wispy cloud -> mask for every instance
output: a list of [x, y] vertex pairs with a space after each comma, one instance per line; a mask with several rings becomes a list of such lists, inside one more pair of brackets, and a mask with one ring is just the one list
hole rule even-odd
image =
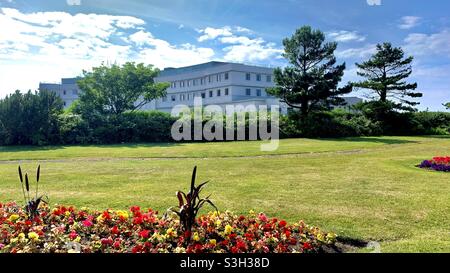
[[415, 33], [409, 34], [405, 40], [404, 48], [411, 54], [419, 56], [423, 56], [427, 55], [429, 56], [438, 55], [445, 56], [450, 58], [450, 29], [446, 29], [440, 32], [431, 34]]
[[355, 31], [348, 31], [342, 30], [340, 31], [336, 31], [327, 33], [327, 36], [333, 40], [339, 42], [351, 42], [353, 41], [362, 42], [366, 40], [366, 37], [362, 35]]
[[144, 62], [162, 68], [169, 66], [179, 66], [190, 65], [211, 60], [215, 54], [213, 49], [205, 47], [199, 47], [189, 44], [174, 45], [167, 41], [158, 38], [144, 28], [145, 22], [140, 18], [129, 16], [117, 16], [98, 14], [78, 14], [72, 15], [65, 12], [46, 12], [22, 13], [16, 9], [6, 8], [0, 8], [0, 23], [2, 30], [0, 37], [0, 93], [8, 93], [13, 91], [17, 88], [23, 89], [36, 88], [40, 81], [57, 80], [64, 76], [68, 77], [79, 75], [83, 69], [89, 69], [104, 62], [113, 62], [122, 63], [128, 61]]
[[66, 0], [66, 3], [71, 6], [77, 6], [81, 5], [81, 0]]
[[419, 25], [421, 21], [422, 18], [421, 17], [413, 16], [405, 16], [401, 18], [401, 23], [397, 26], [401, 29], [410, 29], [415, 27]]
[[224, 46], [222, 50], [224, 53], [223, 59], [226, 61], [241, 62], [249, 62], [251, 63], [263, 61], [268, 61], [271, 59], [277, 59], [281, 57], [282, 49], [277, 47], [276, 44], [267, 42], [262, 37], [254, 37], [252, 30], [242, 27], [237, 26], [235, 27], [225, 26], [221, 28], [214, 28], [208, 27], [197, 31], [202, 34], [198, 39], [199, 42], [203, 42], [209, 40], [213, 40], [217, 41]]
[[368, 44], [362, 47], [350, 48], [342, 50], [337, 50], [335, 54], [337, 57], [342, 58], [364, 58], [368, 57], [376, 52], [376, 45], [374, 44]]

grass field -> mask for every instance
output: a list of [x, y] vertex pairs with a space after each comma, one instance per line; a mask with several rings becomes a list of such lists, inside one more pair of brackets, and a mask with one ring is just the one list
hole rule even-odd
[[211, 181], [204, 193], [210, 193], [219, 209], [228, 209], [240, 213], [246, 213], [251, 209], [291, 221], [304, 220], [308, 223], [336, 233], [340, 236], [368, 241], [373, 240], [380, 242], [383, 252], [450, 252], [450, 174], [427, 171], [414, 167], [420, 162], [433, 156], [450, 154], [450, 138], [440, 137], [372, 137], [331, 140], [289, 139], [281, 141], [279, 151], [267, 153], [259, 151], [260, 142], [113, 145], [109, 146], [6, 147], [0, 147], [0, 198], [2, 202], [23, 199], [17, 176], [17, 167], [19, 163], [29, 172], [33, 173], [38, 163], [42, 165], [42, 192], [48, 195], [52, 204], [58, 203], [102, 209], [109, 208], [126, 208], [132, 205], [154, 208], [163, 211], [176, 204], [175, 191], [187, 188], [193, 166], [198, 165], [198, 179]]

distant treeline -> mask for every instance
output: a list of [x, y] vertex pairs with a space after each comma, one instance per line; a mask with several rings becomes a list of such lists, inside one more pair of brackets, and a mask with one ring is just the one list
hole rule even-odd
[[[115, 115], [97, 115], [86, 118], [71, 111], [64, 111], [61, 99], [52, 92], [41, 91], [36, 93], [29, 92], [24, 94], [17, 92], [0, 100], [0, 145], [49, 145], [72, 144], [105, 144], [135, 142], [172, 142], [171, 128], [176, 119], [167, 113], [156, 111], [130, 111]], [[280, 118], [280, 134], [281, 138], [300, 137], [338, 137], [392, 135], [438, 135], [450, 134], [450, 113], [440, 112], [414, 112], [380, 111], [384, 116], [379, 116], [373, 109], [380, 106], [373, 102], [361, 104], [352, 111], [342, 110], [336, 110], [319, 112], [309, 115], [307, 119], [299, 123], [298, 112], [292, 112], [288, 115]], [[209, 120], [205, 118], [204, 123]]]

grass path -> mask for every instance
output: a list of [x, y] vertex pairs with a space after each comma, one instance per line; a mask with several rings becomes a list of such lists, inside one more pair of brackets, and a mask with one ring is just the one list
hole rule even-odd
[[380, 241], [383, 252], [416, 251], [450, 252], [450, 174], [426, 171], [414, 167], [422, 160], [433, 156], [450, 154], [450, 138], [420, 137], [385, 137], [338, 140], [322, 140], [294, 139], [282, 140], [279, 151], [267, 154], [258, 151], [259, 142], [207, 143], [195, 143], [161, 146], [155, 144], [145, 145], [120, 145], [110, 146], [34, 148], [30, 149], [13, 147], [0, 147], [0, 201], [21, 200], [21, 192], [17, 177], [17, 164], [20, 160], [23, 168], [32, 173], [38, 162], [42, 164], [42, 190], [49, 195], [51, 203], [63, 203], [102, 209], [108, 208], [122, 209], [134, 205], [154, 208], [163, 211], [176, 204], [175, 191], [187, 188], [193, 166], [198, 165], [199, 180], [211, 180], [204, 194], [212, 193], [212, 197], [221, 210], [228, 209], [242, 214], [251, 209], [291, 221], [303, 219], [308, 223], [336, 233], [342, 237]]

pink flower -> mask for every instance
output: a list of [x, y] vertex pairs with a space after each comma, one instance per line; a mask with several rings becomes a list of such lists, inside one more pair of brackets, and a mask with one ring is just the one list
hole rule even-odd
[[82, 222], [83, 226], [88, 227], [89, 227], [93, 225], [93, 222], [91, 220], [87, 219], [83, 221]]
[[268, 220], [266, 215], [262, 213], [261, 212], [258, 216], [258, 217], [262, 222], [266, 222]]

